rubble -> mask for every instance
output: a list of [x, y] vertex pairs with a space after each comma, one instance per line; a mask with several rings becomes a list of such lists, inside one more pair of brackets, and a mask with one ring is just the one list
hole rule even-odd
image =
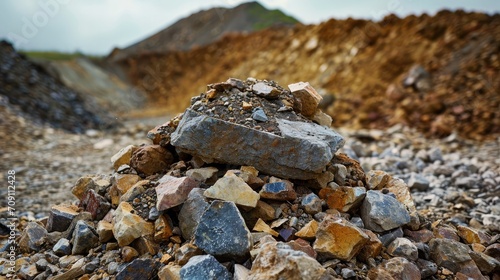
[[[16, 271], [19, 278], [86, 279], [192, 279], [211, 270], [220, 279], [324, 279], [338, 278], [399, 279], [405, 277], [439, 279], [453, 277], [492, 278], [499, 270], [499, 239], [493, 223], [487, 224], [482, 221], [500, 216], [494, 191], [500, 181], [499, 166], [445, 152], [431, 145], [409, 150], [409, 141], [418, 137], [403, 138], [402, 129], [396, 127], [386, 134], [374, 132], [368, 136], [362, 132], [342, 132], [348, 137], [345, 148], [334, 153], [321, 169], [311, 177], [281, 176], [271, 170], [251, 166], [247, 161], [236, 162], [238, 157], [244, 158], [250, 148], [236, 138], [230, 139], [240, 147], [233, 151], [232, 163], [206, 160], [196, 151], [191, 154], [168, 140], [175, 131], [158, 132], [162, 150], [169, 164], [157, 164], [164, 161], [157, 154], [141, 153], [141, 165], [131, 164], [134, 153], [130, 145], [120, 152], [109, 165], [112, 175], [106, 176], [89, 175], [76, 180], [72, 192], [77, 200], [70, 205], [60, 204], [52, 207], [46, 216], [21, 218], [18, 243], [24, 254]], [[213, 108], [210, 103], [228, 95], [229, 89], [234, 97], [225, 108], [246, 98], [249, 105], [259, 101], [270, 122], [278, 113], [269, 109], [266, 102], [279, 102], [286, 93], [275, 82], [230, 79], [226, 82], [209, 86], [210, 98], [197, 105], [196, 114], [205, 114]], [[277, 89], [281, 95], [247, 96], [237, 94], [248, 89], [248, 84], [260, 83]], [[266, 124], [272, 131], [261, 132], [265, 124], [248, 120], [248, 127], [237, 125], [273, 137], [284, 137], [282, 131], [272, 130], [279, 127], [278, 122]], [[310, 120], [293, 110], [294, 96], [290, 93], [285, 102], [289, 102], [295, 121], [310, 124]], [[279, 152], [287, 146], [271, 146], [259, 147], [260, 152]], [[474, 185], [455, 184], [462, 177], [476, 178]], [[358, 139], [384, 139], [371, 145], [362, 145]], [[183, 130], [181, 124], [191, 108], [173, 126], [177, 130]], [[268, 161], [269, 168], [283, 169], [279, 162]], [[479, 186], [489, 191], [482, 196]], [[209, 131], [195, 137], [202, 140]], [[304, 140], [314, 142], [317, 135]], [[434, 172], [453, 168], [453, 172]], [[0, 261], [8, 257], [3, 251]]]

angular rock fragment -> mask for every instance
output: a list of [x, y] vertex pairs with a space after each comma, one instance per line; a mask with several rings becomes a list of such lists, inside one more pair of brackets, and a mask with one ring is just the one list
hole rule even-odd
[[253, 92], [257, 95], [265, 98], [272, 99], [276, 98], [279, 96], [281, 92], [274, 87], [273, 87], [262, 82], [256, 82], [252, 87]]
[[61, 232], [65, 231], [69, 226], [73, 220], [78, 214], [78, 208], [74, 206], [66, 205], [63, 204], [61, 205], [52, 206], [47, 223], [46, 228], [48, 232], [56, 231]]
[[368, 241], [369, 237], [363, 231], [347, 221], [345, 219], [332, 217], [326, 217], [320, 224], [316, 233], [316, 240], [313, 247], [319, 255], [325, 258], [336, 258], [347, 261], [353, 258], [362, 248]]
[[302, 198], [301, 204], [304, 208], [304, 211], [309, 214], [313, 215], [319, 212], [321, 212], [322, 208], [322, 201], [316, 194], [312, 193], [310, 193]]
[[397, 200], [389, 195], [385, 195], [380, 192], [371, 190], [366, 193], [366, 196], [361, 206], [361, 216], [366, 228], [376, 232], [381, 232], [397, 228], [410, 222], [410, 216], [404, 206]]
[[131, 174], [115, 174], [112, 178], [113, 183], [109, 191], [109, 193], [111, 197], [111, 202], [113, 206], [117, 206], [120, 202], [120, 198], [141, 179], [139, 176]]
[[82, 207], [85, 211], [90, 212], [94, 220], [101, 220], [108, 212], [111, 208], [111, 204], [107, 200], [107, 199], [98, 194], [93, 190], [89, 190], [81, 201], [79, 207]]
[[319, 223], [315, 220], [311, 220], [311, 221], [304, 225], [299, 231], [295, 233], [295, 236], [305, 239], [309, 240], [315, 238], [319, 225]]
[[96, 231], [98, 235], [99, 239], [99, 242], [104, 243], [105, 243], [112, 239], [113, 237], [113, 225], [106, 221], [102, 220], [98, 222]]
[[192, 179], [188, 177], [183, 177], [179, 178], [166, 175], [159, 180], [159, 185], [155, 188], [157, 196], [157, 202], [156, 206], [159, 212], [160, 211], [166, 210], [184, 203], [192, 189], [193, 189], [199, 186], [199, 182]]
[[302, 106], [300, 111], [304, 116], [309, 117], [313, 116], [317, 109], [319, 104], [323, 98], [316, 91], [308, 82], [301, 82], [297, 83], [288, 85], [289, 88], [294, 97], [299, 100]]
[[482, 275], [478, 268], [472, 259], [469, 254], [470, 250], [466, 245], [450, 239], [444, 239], [434, 238], [429, 243], [431, 257], [435, 263], [439, 266], [445, 267], [455, 273], [460, 272], [474, 279], [481, 279]]
[[133, 213], [134, 211], [133, 207], [129, 203], [125, 202], [121, 202], [115, 211], [115, 215], [113, 219], [113, 234], [115, 238], [120, 246], [124, 246], [128, 245], [137, 238], [141, 236], [147, 235], [151, 235], [154, 233], [154, 229], [153, 224], [145, 221], [138, 215]]
[[195, 256], [190, 259], [187, 264], [183, 266], [180, 270], [180, 278], [184, 280], [198, 280], [202, 276], [206, 277], [206, 279], [211, 279], [230, 280], [232, 279], [231, 275], [227, 269], [216, 260], [213, 256], [209, 255], [205, 255], [201, 256]]
[[325, 272], [325, 270], [318, 261], [301, 251], [294, 250], [287, 244], [280, 242], [268, 242], [261, 245], [259, 252], [254, 261], [247, 279], [252, 280], [262, 279], [277, 280], [281, 279], [300, 280], [308, 279], [312, 280], [321, 278]]
[[342, 212], [347, 212], [353, 209], [357, 209], [362, 202], [366, 194], [366, 189], [362, 187], [349, 187], [340, 187], [335, 189], [323, 188], [319, 193], [320, 197], [325, 200], [330, 209], [335, 209]]
[[366, 262], [369, 258], [374, 258], [380, 254], [382, 250], [383, 246], [382, 242], [379, 239], [376, 234], [369, 230], [364, 229], [364, 233], [369, 237], [369, 239], [360, 251], [357, 256], [357, 258], [361, 260]]
[[421, 279], [421, 274], [418, 267], [414, 264], [406, 259], [402, 257], [397, 257], [387, 260], [383, 261], [380, 265], [375, 268], [371, 269], [368, 273], [368, 278], [371, 279]]
[[39, 224], [35, 222], [28, 222], [28, 223], [22, 233], [19, 242], [19, 247], [21, 252], [28, 253], [33, 251], [38, 252], [41, 248], [45, 241], [47, 235], [47, 231], [44, 227]]
[[53, 249], [54, 253], [59, 256], [70, 255], [71, 253], [71, 247], [70, 242], [69, 240], [65, 238], [61, 238], [54, 246]]
[[237, 207], [233, 202], [219, 201], [213, 201], [207, 210], [202, 215], [198, 225], [194, 234], [194, 244], [207, 253], [219, 257], [231, 259], [241, 259], [246, 257], [252, 245], [251, 240], [251, 235]]
[[159, 263], [153, 259], [136, 259], [131, 262], [127, 264], [118, 272], [116, 276], [116, 280], [127, 280], [148, 279], [153, 279], [156, 277], [159, 267]]
[[293, 188], [293, 184], [290, 181], [284, 180], [282, 181], [272, 182], [265, 184], [259, 193], [261, 198], [275, 200], [286, 201], [295, 200], [298, 196]]
[[98, 245], [99, 238], [97, 232], [89, 225], [84, 221], [81, 220], [77, 222], [74, 232], [73, 232], [72, 245], [73, 243], [72, 252], [73, 255], [80, 255], [78, 254], [87, 255], [88, 251]]
[[180, 280], [180, 271], [182, 267], [171, 262], [159, 270], [161, 271], [158, 272], [158, 276], [160, 280]]
[[380, 170], [371, 170], [366, 174], [369, 187], [373, 190], [379, 190], [385, 187], [391, 176], [384, 171]]
[[201, 182], [203, 182], [211, 185], [215, 183], [217, 179], [217, 175], [218, 169], [214, 167], [203, 167], [205, 168], [201, 168], [191, 169], [187, 171], [186, 172], [186, 176]]
[[[175, 132], [171, 134], [172, 143], [178, 150], [194, 155], [198, 155], [208, 162], [215, 161], [239, 165], [250, 165], [263, 172], [283, 178], [304, 179], [312, 179], [318, 176], [330, 161], [335, 153], [344, 143], [343, 137], [332, 130], [317, 124], [276, 119], [281, 136], [257, 130], [198, 113], [188, 108]], [[241, 152], [241, 147], [245, 147], [245, 153]]]
[[469, 227], [463, 226], [457, 226], [458, 235], [468, 244], [478, 243], [483, 245], [487, 245], [490, 242], [491, 238], [484, 232]]
[[397, 200], [403, 204], [406, 208], [410, 217], [410, 221], [408, 224], [412, 229], [416, 230], [419, 228], [420, 224], [419, 218], [414, 201], [411, 195], [410, 191], [408, 187], [403, 180], [396, 178], [391, 178], [387, 183], [386, 188], [391, 192], [396, 195]]
[[276, 237], [280, 234], [279, 233], [275, 231], [261, 219], [259, 218], [256, 223], [254, 227], [253, 226], [253, 231], [262, 232], [268, 233]]
[[178, 216], [179, 222], [179, 226], [181, 230], [183, 238], [187, 240], [191, 239], [197, 227], [202, 215], [209, 206], [210, 205], [207, 200], [203, 194], [205, 190], [200, 188], [193, 188], [189, 194], [180, 211]]
[[127, 145], [129, 146], [123, 148], [114, 155], [111, 158], [111, 162], [115, 171], [122, 165], [127, 164], [125, 165], [130, 165], [131, 158], [133, 153], [134, 153], [137, 148], [137, 146], [133, 145]]
[[160, 172], [164, 170], [173, 163], [174, 159], [172, 154], [167, 150], [159, 145], [147, 145], [142, 147], [137, 148], [132, 155], [130, 162], [131, 167], [133, 167], [137, 172], [145, 175], [146, 176], [152, 175]]
[[158, 242], [165, 241], [169, 239], [170, 237], [174, 235], [173, 232], [173, 224], [171, 219], [168, 215], [164, 214], [163, 214], [156, 219], [154, 225], [155, 231], [154, 236], [154, 240]]
[[174, 256], [177, 264], [181, 265], [185, 265], [193, 256], [202, 255], [203, 253], [199, 248], [194, 245], [190, 243], [186, 243], [174, 252]]
[[387, 251], [390, 255], [394, 256], [403, 257], [411, 261], [416, 261], [418, 258], [418, 250], [416, 245], [414, 244], [409, 240], [405, 238], [397, 238], [388, 246]]
[[258, 201], [260, 197], [258, 193], [254, 191], [251, 187], [246, 184], [244, 180], [232, 173], [228, 172], [223, 177], [216, 181], [216, 183], [204, 192], [204, 196], [214, 199], [218, 199], [226, 201], [232, 201], [238, 205], [252, 208], [256, 207]]

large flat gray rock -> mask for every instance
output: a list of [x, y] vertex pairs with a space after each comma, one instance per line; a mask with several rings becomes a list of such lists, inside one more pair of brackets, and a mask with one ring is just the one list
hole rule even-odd
[[281, 119], [276, 119], [282, 136], [257, 130], [198, 113], [188, 108], [177, 128], [171, 135], [171, 144], [183, 152], [199, 156], [208, 162], [216, 162], [240, 165], [250, 165], [264, 173], [284, 178], [307, 180], [316, 178], [323, 170], [333, 157], [335, 153], [344, 143], [343, 137], [332, 129], [312, 123], [292, 121]]

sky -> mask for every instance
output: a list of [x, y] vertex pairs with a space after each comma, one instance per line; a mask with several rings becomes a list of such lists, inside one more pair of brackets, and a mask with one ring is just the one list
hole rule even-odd
[[[95, 55], [106, 55], [115, 47], [125, 47], [143, 39], [167, 27], [182, 18], [196, 12], [214, 7], [232, 7], [247, 1], [235, 0], [186, 0], [182, 1], [164, 0], [0, 0], [0, 39], [6, 39], [14, 43], [15, 47], [22, 50], [76, 52]], [[348, 17], [379, 20], [388, 14], [393, 13], [401, 17], [411, 14], [434, 14], [441, 9], [473, 11], [478, 11], [491, 14], [500, 12], [500, 2], [496, 0], [460, 0], [446, 1], [424, 0], [363, 0], [351, 1], [329, 0], [259, 0], [267, 9], [279, 9], [306, 24], [316, 24], [331, 18], [344, 19]]]

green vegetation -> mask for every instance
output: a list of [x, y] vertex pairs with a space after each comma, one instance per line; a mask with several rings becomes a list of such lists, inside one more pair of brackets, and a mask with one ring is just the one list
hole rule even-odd
[[99, 58], [98, 56], [94, 56], [86, 55], [80, 52], [68, 53], [52, 51], [20, 51], [20, 54], [21, 53], [32, 59], [42, 59], [56, 61], [72, 60], [73, 59], [82, 57], [93, 58]]
[[276, 24], [292, 25], [299, 22], [298, 20], [292, 17], [285, 14], [279, 10], [268, 10], [264, 7], [258, 3], [256, 3], [250, 7], [249, 12], [250, 15], [255, 18], [256, 23], [253, 26], [254, 30], [261, 30], [267, 28]]

